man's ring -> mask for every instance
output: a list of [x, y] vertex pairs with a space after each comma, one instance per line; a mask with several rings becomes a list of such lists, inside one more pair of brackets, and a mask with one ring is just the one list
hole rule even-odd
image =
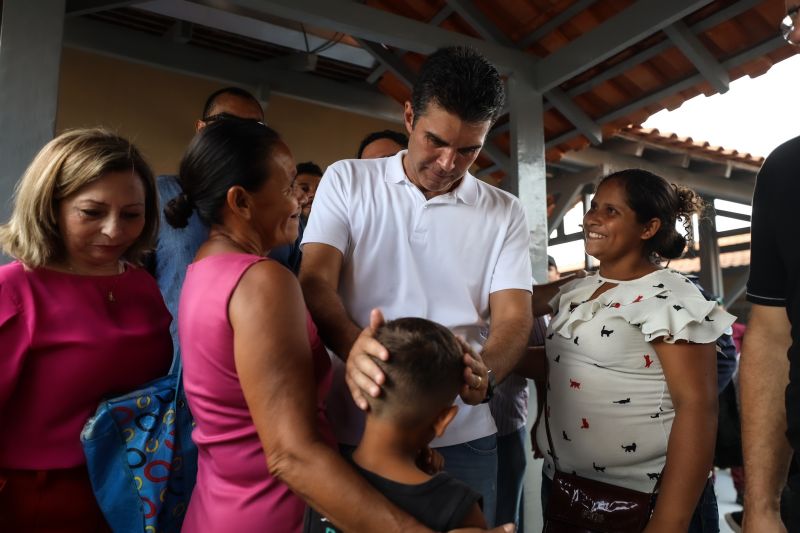
[[472, 388], [476, 389], [479, 389], [482, 383], [482, 376], [478, 375], [476, 375], [477, 379], [478, 379], [477, 384]]

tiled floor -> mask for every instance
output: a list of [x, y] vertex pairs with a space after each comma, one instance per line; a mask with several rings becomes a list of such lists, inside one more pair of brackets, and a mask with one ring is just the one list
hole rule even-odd
[[727, 513], [739, 510], [742, 507], [735, 503], [736, 493], [728, 470], [718, 470], [716, 474], [715, 491], [717, 496], [720, 520], [720, 533], [731, 533], [732, 531], [725, 521], [723, 516]]

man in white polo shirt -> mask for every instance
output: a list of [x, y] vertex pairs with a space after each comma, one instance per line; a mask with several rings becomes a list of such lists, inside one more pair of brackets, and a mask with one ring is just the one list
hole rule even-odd
[[[478, 180], [468, 172], [504, 102], [503, 84], [495, 67], [473, 49], [454, 47], [437, 50], [424, 64], [404, 112], [409, 148], [392, 157], [370, 160], [344, 160], [329, 166], [322, 180], [304, 237], [300, 279], [309, 309], [327, 346], [347, 363], [347, 375], [353, 389], [377, 395], [382, 376], [366, 352], [386, 356], [362, 328], [369, 326], [371, 309], [380, 308], [387, 319], [416, 316], [440, 322], [465, 339], [474, 352], [464, 359], [468, 364], [457, 416], [443, 437], [430, 444], [445, 457], [445, 469], [481, 493], [488, 525], [494, 525], [497, 474], [496, 429], [487, 404], [493, 385], [510, 373], [524, 352], [531, 327], [531, 274], [528, 227], [518, 198]], [[330, 415], [341, 444], [355, 445], [360, 441], [363, 419], [344, 385], [342, 368], [336, 375], [331, 405], [344, 399], [351, 409]]]

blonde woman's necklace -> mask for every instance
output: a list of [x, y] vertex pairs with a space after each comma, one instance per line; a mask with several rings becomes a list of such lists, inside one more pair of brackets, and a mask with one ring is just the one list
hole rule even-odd
[[[116, 286], [120, 279], [120, 275], [124, 273], [126, 268], [124, 261], [118, 261], [116, 274], [109, 275], [107, 274], [88, 274], [76, 268], [68, 262], [65, 264], [66, 268], [70, 273], [84, 276], [89, 275], [98, 278], [98, 283], [102, 280], [109, 279], [110, 283], [107, 288], [103, 287], [101, 288], [106, 289], [106, 300], [110, 303], [117, 302], [114, 293]], [[106, 284], [100, 283], [101, 286]]]
[[107, 295], [107, 299], [109, 303], [114, 303], [116, 300], [113, 291], [119, 281], [120, 276], [125, 270], [125, 264], [121, 261], [119, 261], [117, 275], [113, 276], [111, 284], [108, 289]]

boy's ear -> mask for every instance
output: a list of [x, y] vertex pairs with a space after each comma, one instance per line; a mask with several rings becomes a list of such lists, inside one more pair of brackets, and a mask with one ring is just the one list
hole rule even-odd
[[458, 410], [458, 406], [452, 405], [442, 410], [437, 416], [433, 424], [434, 433], [437, 438], [442, 436], [450, 423], [456, 415]]

